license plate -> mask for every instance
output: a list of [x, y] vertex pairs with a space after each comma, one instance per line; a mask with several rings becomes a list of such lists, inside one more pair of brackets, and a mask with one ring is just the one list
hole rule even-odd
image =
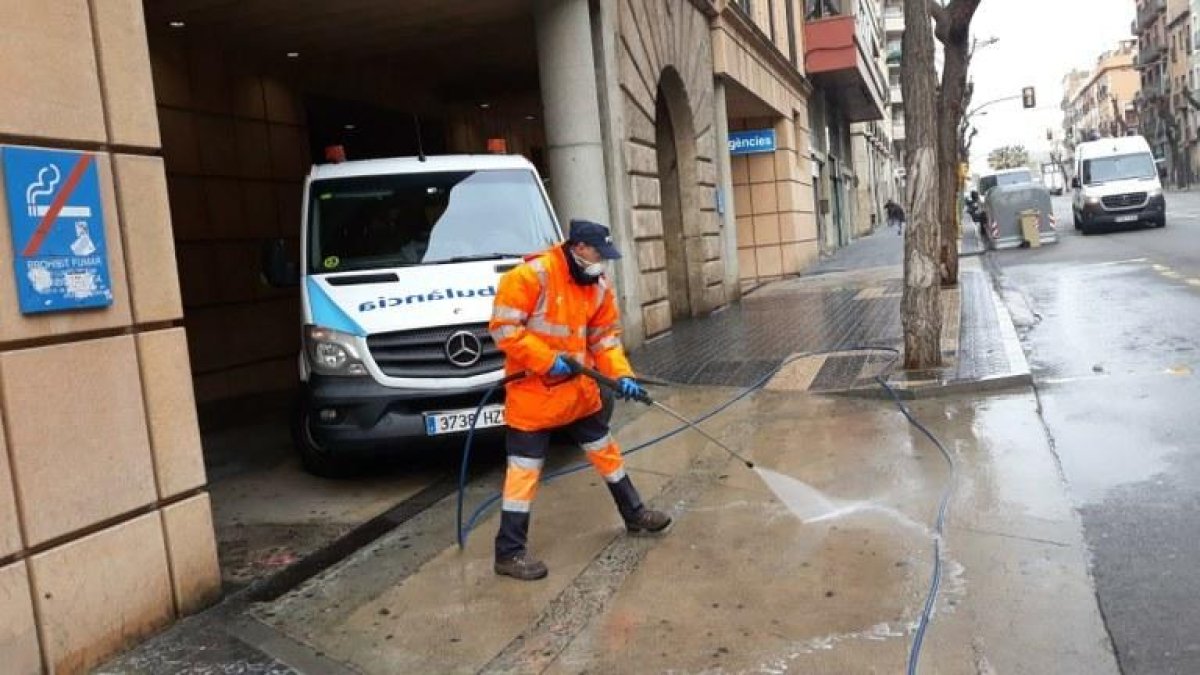
[[[469, 431], [476, 413], [476, 408], [425, 414], [424, 419], [428, 436], [432, 436]], [[486, 406], [481, 410], [479, 420], [475, 425], [475, 429], [491, 428], [505, 425], [503, 405]]]
[[1122, 223], [1135, 222], [1139, 219], [1137, 215], [1123, 215], [1118, 217], [1114, 220], [1118, 223]]

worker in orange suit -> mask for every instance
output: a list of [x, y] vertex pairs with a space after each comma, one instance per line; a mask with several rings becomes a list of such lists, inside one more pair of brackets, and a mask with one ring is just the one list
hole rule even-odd
[[532, 257], [501, 277], [488, 330], [506, 357], [506, 374], [525, 372], [527, 376], [506, 384], [507, 460], [500, 527], [495, 544], [495, 573], [523, 580], [543, 579], [548, 573], [547, 567], [526, 551], [531, 509], [553, 431], [563, 430], [586, 451], [587, 457], [605, 481], [630, 534], [662, 534], [672, 522], [668, 514], [645, 508], [624, 467], [622, 455], [601, 412], [602, 404], [598, 385], [590, 378], [576, 374], [568, 359], [591, 366], [620, 383], [619, 397], [627, 400], [646, 394], [636, 380], [620, 340], [619, 315], [611, 285], [605, 277], [605, 261], [620, 258], [607, 228], [592, 221], [572, 220], [568, 241]]

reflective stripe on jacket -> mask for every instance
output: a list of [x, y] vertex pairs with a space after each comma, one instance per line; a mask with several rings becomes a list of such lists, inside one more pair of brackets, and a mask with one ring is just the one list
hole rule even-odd
[[571, 357], [615, 379], [634, 375], [620, 340], [619, 314], [612, 289], [604, 277], [595, 285], [579, 285], [571, 277], [564, 247], [560, 245], [546, 251], [503, 275], [499, 283], [489, 330], [498, 347], [506, 353], [506, 374], [528, 370], [530, 376], [508, 384], [506, 390], [506, 421], [509, 426], [524, 431], [535, 431], [563, 426], [601, 410], [601, 401], [596, 383], [585, 375], [567, 379], [546, 377], [558, 354]]

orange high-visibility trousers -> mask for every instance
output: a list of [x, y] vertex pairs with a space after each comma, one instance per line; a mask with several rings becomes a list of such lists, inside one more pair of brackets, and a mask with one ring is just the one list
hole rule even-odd
[[[508, 461], [504, 485], [500, 528], [496, 538], [495, 553], [497, 560], [510, 558], [526, 550], [532, 503], [536, 494], [553, 430], [545, 430], [532, 432], [510, 429], [507, 436]], [[584, 451], [594, 468], [604, 479], [622, 517], [627, 521], [634, 520], [644, 507], [638, 494], [624, 468], [623, 456], [600, 412], [562, 427]]]

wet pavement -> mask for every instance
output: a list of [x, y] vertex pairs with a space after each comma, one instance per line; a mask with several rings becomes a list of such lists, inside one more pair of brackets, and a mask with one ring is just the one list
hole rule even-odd
[[1168, 225], [1164, 230], [1138, 229], [1084, 237], [1071, 228], [1069, 199], [1055, 199], [1058, 221], [1065, 225], [1059, 245], [1035, 251], [1010, 251], [991, 257], [1002, 268], [1005, 296], [1022, 329], [1046, 423], [1074, 501], [1082, 517], [1103, 613], [1124, 673], [1198, 673], [1200, 667], [1200, 531], [1200, 415], [1200, 385], [1195, 372], [1200, 366], [1200, 194], [1168, 194]]
[[[638, 372], [673, 383], [747, 387], [759, 382], [787, 359], [810, 355], [793, 369], [792, 379], [813, 392], [863, 391], [876, 389], [875, 377], [887, 371], [903, 346], [900, 307], [903, 286], [903, 239], [892, 230], [882, 230], [844, 248], [805, 275], [764, 285], [745, 296], [740, 303], [710, 316], [677, 321], [669, 334], [652, 341], [630, 355]], [[893, 383], [907, 394], [962, 385], [967, 391], [1029, 384], [1028, 368], [1007, 311], [977, 257], [962, 260], [959, 287], [942, 291], [944, 368], [928, 372], [894, 374]]]
[[[255, 541], [268, 541], [272, 520], [333, 521], [342, 529], [364, 516], [387, 525], [308, 573], [287, 577], [325, 550], [191, 618], [97, 671], [102, 673], [689, 672], [893, 673], [903, 670], [932, 575], [936, 505], [951, 475], [943, 456], [909, 425], [890, 401], [812, 393], [858, 382], [887, 361], [884, 352], [843, 352], [796, 361], [704, 427], [760, 465], [752, 472], [694, 433], [681, 433], [629, 457], [628, 470], [649, 504], [672, 512], [677, 523], [665, 538], [627, 537], [600, 478], [585, 470], [543, 485], [535, 507], [531, 545], [551, 567], [550, 578], [531, 585], [493, 576], [490, 556], [498, 515], [487, 511], [463, 551], [455, 546], [455, 503], [436, 458], [405, 482], [387, 474], [356, 482], [300, 486], [286, 460], [239, 459], [238, 449], [251, 440], [232, 433], [210, 469], [225, 491], [224, 521], [248, 529]], [[952, 394], [911, 403], [914, 411], [944, 440], [959, 464], [943, 546], [944, 577], [922, 658], [922, 673], [1117, 673], [1090, 575], [1080, 522], [1069, 501], [1031, 389], [1019, 388], [1003, 394]], [[682, 384], [653, 392], [692, 417], [730, 399], [749, 378], [760, 379], [809, 340], [813, 349], [898, 339], [898, 237], [888, 231], [855, 245], [820, 266], [815, 275], [767, 286], [727, 312], [689, 324], [633, 355], [643, 369], [657, 358], [664, 368], [692, 367]], [[957, 365], [1013, 358], [1011, 345], [986, 340], [1006, 325], [1008, 313], [974, 258], [948, 314], [958, 317], [974, 351]], [[620, 406], [613, 424], [618, 441], [629, 448], [677, 428], [666, 415], [633, 404]], [[498, 490], [503, 472], [493, 456], [474, 462], [466, 495], [467, 514]], [[253, 501], [276, 471], [275, 482], [313, 490], [312, 499]], [[686, 351], [740, 338], [743, 349], [725, 365], [698, 352], [687, 364]], [[560, 448], [552, 453], [547, 472], [583, 461], [578, 449]], [[943, 348], [957, 357], [958, 331], [951, 331]]]
[[[303, 471], [293, 447], [288, 427], [291, 401], [289, 396], [265, 395], [229, 404], [203, 407], [200, 415], [203, 446], [224, 588], [228, 594], [287, 570], [339, 541], [457, 470], [458, 452], [445, 444], [412, 451], [373, 463], [370, 474], [340, 481], [318, 478]], [[489, 456], [493, 460], [502, 453], [494, 446]]]
[[[552, 568], [548, 580], [527, 584], [496, 578], [490, 570], [495, 514], [483, 521], [461, 553], [453, 544], [453, 504], [440, 504], [347, 561], [276, 601], [254, 607], [256, 619], [338, 663], [362, 672], [614, 672], [892, 673], [902, 669], [931, 574], [931, 521], [948, 474], [944, 459], [887, 403], [775, 390], [753, 396], [705, 426], [775, 473], [750, 472], [711, 445], [684, 434], [630, 458], [630, 473], [652, 505], [670, 510], [678, 521], [665, 539], [627, 538], [600, 481], [587, 471], [542, 486], [535, 508], [532, 547]], [[987, 399], [942, 399], [918, 402], [914, 409], [948, 444], [961, 465], [946, 538], [946, 576], [922, 661], [929, 672], [1115, 673], [1087, 570], [1079, 525], [1064, 492], [1030, 393]], [[692, 416], [730, 395], [730, 390], [705, 387], [674, 392], [667, 401]], [[617, 434], [625, 445], [665, 432], [671, 422], [646, 410]], [[481, 485], [469, 497], [476, 505], [489, 488]]]

